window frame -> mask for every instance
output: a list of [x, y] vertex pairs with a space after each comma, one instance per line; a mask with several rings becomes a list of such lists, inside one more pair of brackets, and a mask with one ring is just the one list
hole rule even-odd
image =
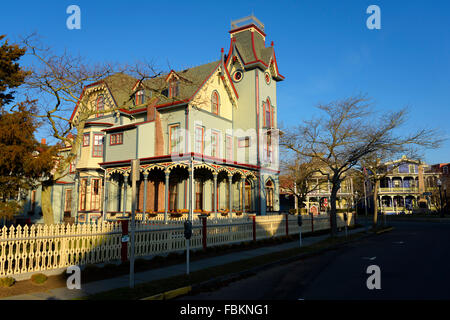
[[[241, 148], [246, 148], [250, 147], [250, 137], [248, 136], [244, 137], [239, 137], [238, 140], [238, 147]], [[244, 145], [242, 145], [242, 142], [244, 142]]]
[[139, 89], [141, 90], [136, 91], [135, 98], [135, 105], [141, 105], [145, 103], [145, 93], [143, 89]]
[[[72, 193], [72, 189], [65, 189], [64, 202], [64, 213], [71, 212]], [[70, 192], [70, 197], [68, 197], [68, 193]], [[70, 202], [69, 203], [68, 198], [70, 198]]]
[[[91, 193], [90, 211], [100, 211], [102, 203], [101, 199], [102, 191], [102, 185], [101, 180], [103, 179], [98, 178], [95, 178], [91, 179], [91, 190], [90, 195]], [[97, 194], [94, 194], [95, 189], [95, 185], [96, 181], [98, 183], [97, 188]]]
[[86, 203], [87, 189], [87, 185], [88, 179], [86, 178], [81, 178], [80, 181], [80, 192], [79, 197], [80, 195], [79, 201], [79, 205], [80, 211], [86, 211], [86, 207], [87, 201]]
[[[102, 134], [98, 134], [94, 133], [93, 145], [92, 152], [92, 157], [98, 158], [102, 158], [103, 156], [103, 141], [104, 135]], [[101, 140], [101, 144], [97, 145], [96, 142], [96, 137], [101, 137], [100, 142]], [[96, 151], [101, 150], [100, 155], [96, 155]], [[99, 148], [100, 147], [102, 148]]]
[[[218, 90], [214, 90], [211, 95], [211, 112], [214, 114], [219, 115], [220, 111], [220, 97], [217, 91]], [[215, 105], [217, 110], [214, 110], [213, 107]], [[214, 102], [215, 99], [215, 104]]]
[[228, 133], [225, 138], [226, 140], [225, 144], [226, 154], [226, 159], [229, 160], [233, 160], [233, 139], [232, 135], [228, 135]]
[[[99, 112], [99, 111], [104, 111], [105, 109], [105, 99], [103, 94], [101, 94], [97, 96], [96, 105], [97, 117], [98, 117], [100, 113]], [[102, 106], [101, 110], [99, 108], [99, 102], [101, 98]]]
[[[83, 147], [90, 146], [90, 133], [84, 133], [83, 136]], [[86, 144], [86, 137], [88, 137], [87, 142]]]
[[[212, 130], [211, 133], [211, 151], [210, 153], [212, 157], [219, 158], [220, 156], [220, 132], [215, 130]], [[213, 139], [214, 135], [216, 138], [215, 149], [215, 153], [213, 156]]]
[[[119, 132], [121, 133], [111, 133], [110, 136], [110, 145], [119, 145], [123, 144], [123, 132]], [[118, 141], [117, 137], [120, 137], [120, 142], [116, 142]], [[113, 136], [115, 137], [113, 140]]]
[[[273, 127], [273, 109], [269, 98], [267, 98], [267, 99], [263, 104], [263, 109], [264, 107], [263, 114], [264, 120], [263, 127], [267, 128], [272, 127]], [[267, 117], [269, 117], [269, 125], [267, 125]]]
[[[178, 123], [174, 124], [169, 125], [169, 144], [168, 146], [169, 154], [173, 154], [180, 153], [181, 151], [181, 138], [179, 129], [180, 129], [180, 124]], [[174, 129], [175, 134], [177, 143], [176, 150], [172, 151], [172, 129]], [[178, 128], [178, 130], [175, 129], [175, 128]]]
[[169, 89], [168, 87], [169, 98], [174, 98], [179, 96], [179, 80], [177, 79], [171, 79], [169, 82]]
[[[202, 126], [196, 126], [195, 129], [195, 133], [194, 137], [195, 141], [195, 150], [194, 148], [195, 153], [202, 154], [204, 153], [204, 142], [205, 138], [204, 131], [204, 127]], [[198, 152], [198, 148], [199, 140], [197, 134], [198, 133], [201, 128], [201, 150], [202, 151]]]

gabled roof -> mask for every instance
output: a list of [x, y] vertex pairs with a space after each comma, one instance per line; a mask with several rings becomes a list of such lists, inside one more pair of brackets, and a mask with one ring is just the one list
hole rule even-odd
[[[112, 96], [116, 107], [125, 112], [133, 113], [142, 109], [142, 106], [133, 106], [132, 102], [133, 100], [134, 91], [142, 88], [147, 91], [146, 95], [149, 96], [151, 92], [157, 92], [158, 101], [156, 107], [183, 104], [189, 102], [206, 81], [221, 64], [220, 60], [179, 71], [172, 70], [168, 73], [151, 79], [145, 79], [138, 85], [140, 81], [133, 77], [123, 73], [117, 73], [95, 83], [86, 86], [82, 94], [83, 95], [87, 89], [98, 85], [105, 84]], [[179, 81], [179, 94], [175, 97], [168, 97], [168, 75], [176, 75]], [[237, 94], [229, 74], [225, 67], [225, 73], [237, 98]], [[71, 119], [72, 120], [77, 111], [78, 104], [73, 112]]]

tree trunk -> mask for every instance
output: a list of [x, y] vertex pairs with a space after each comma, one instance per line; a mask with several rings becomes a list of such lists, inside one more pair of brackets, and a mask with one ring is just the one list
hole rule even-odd
[[373, 218], [373, 226], [374, 228], [377, 226], [378, 210], [378, 203], [377, 199], [378, 195], [378, 189], [380, 184], [380, 180], [378, 179], [376, 179], [375, 184], [375, 186], [373, 194], [374, 209]]
[[339, 189], [339, 182], [335, 183], [336, 182], [332, 182], [332, 188], [330, 198], [330, 205], [331, 209], [330, 213], [331, 231], [331, 237], [335, 237], [337, 234], [337, 226], [336, 209], [336, 205], [337, 193]]
[[42, 184], [41, 200], [41, 204], [44, 221], [44, 224], [54, 224], [54, 219], [52, 206], [51, 197], [51, 190], [52, 186], [51, 183], [46, 182]]

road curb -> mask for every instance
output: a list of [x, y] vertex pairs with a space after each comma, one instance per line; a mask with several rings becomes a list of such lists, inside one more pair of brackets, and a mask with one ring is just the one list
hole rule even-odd
[[187, 286], [180, 288], [176, 289], [157, 294], [152, 296], [140, 299], [141, 300], [168, 300], [172, 299], [181, 295], [184, 295], [188, 293], [192, 290], [192, 286]]
[[391, 231], [395, 228], [391, 227], [389, 227], [389, 228], [382, 230], [374, 232], [378, 235], [379, 234], [380, 234]]

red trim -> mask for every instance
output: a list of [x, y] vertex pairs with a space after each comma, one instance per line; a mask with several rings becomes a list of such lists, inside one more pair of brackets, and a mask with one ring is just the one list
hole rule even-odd
[[267, 69], [268, 67], [269, 66], [262, 61], [258, 59], [253, 61], [245, 63], [244, 65], [246, 66], [252, 64], [259, 63], [263, 64]]
[[227, 67], [224, 67], [225, 70], [231, 84], [234, 92], [237, 98], [239, 99], [239, 96], [233, 82], [231, 77], [228, 71]]
[[85, 126], [98, 125], [100, 125], [105, 126], [103, 125], [109, 126], [113, 126], [113, 124], [112, 123], [98, 122], [87, 122], [86, 121]]
[[278, 68], [275, 54], [275, 50], [273, 51], [273, 55], [276, 71], [278, 76], [284, 79], [286, 78], [280, 74]]
[[54, 182], [57, 184], [65, 184], [63, 185], [68, 184], [72, 184], [75, 182], [71, 182], [59, 181]]
[[252, 23], [253, 24], [243, 26], [229, 31], [230, 35], [231, 34], [247, 29], [254, 27], [259, 33], [265, 37], [266, 37], [266, 35], [259, 27]]
[[219, 63], [213, 70], [209, 75], [203, 82], [200, 86], [188, 100], [188, 101], [192, 100], [192, 99], [203, 86], [210, 78], [216, 71], [218, 67], [222, 64], [222, 61], [219, 62]]
[[[254, 165], [236, 162], [237, 161], [230, 162], [229, 160], [222, 158], [218, 158], [209, 156], [202, 154], [193, 152], [189, 153], [185, 153], [181, 154], [181, 157], [185, 157], [187, 159], [192, 156], [198, 158], [208, 160], [212, 160], [216, 163], [230, 165], [234, 165], [248, 168], [257, 170], [261, 169], [261, 166]], [[142, 162], [154, 160], [170, 160], [172, 159], [171, 155], [166, 155], [162, 156], [158, 156], [152, 157], [142, 158], [138, 159]], [[106, 162], [99, 163], [100, 166], [116, 165], [121, 164], [131, 164], [131, 158], [127, 160], [123, 160]], [[281, 171], [268, 168], [264, 168], [264, 170], [269, 171], [276, 173], [278, 173]]]

